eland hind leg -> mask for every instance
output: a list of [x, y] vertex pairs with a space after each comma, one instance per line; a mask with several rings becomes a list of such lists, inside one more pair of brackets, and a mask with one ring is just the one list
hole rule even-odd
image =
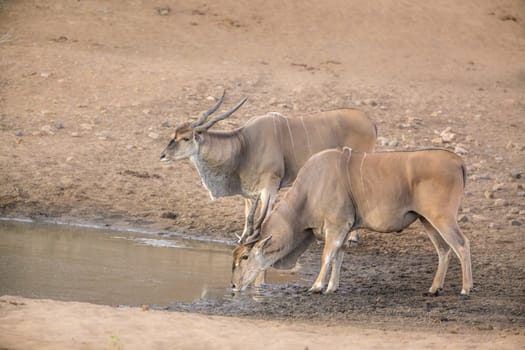
[[467, 298], [473, 285], [470, 248], [470, 244], [469, 240], [461, 231], [456, 221], [455, 216], [451, 216], [432, 219], [425, 217], [425, 221], [436, 231], [444, 242], [452, 249], [459, 259], [461, 263], [462, 275], [462, 283], [461, 298]]
[[439, 233], [427, 220], [422, 217], [420, 220], [425, 228], [429, 237], [437, 251], [438, 255], [438, 266], [431, 286], [428, 292], [429, 295], [437, 296], [443, 288], [446, 273], [448, 269], [450, 258], [450, 253], [451, 249], [449, 245], [445, 242]]

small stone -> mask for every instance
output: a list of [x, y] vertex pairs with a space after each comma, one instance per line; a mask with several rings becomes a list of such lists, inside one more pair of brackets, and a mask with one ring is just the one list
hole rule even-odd
[[452, 142], [455, 138], [456, 135], [450, 131], [453, 129], [450, 127], [448, 127], [440, 133], [439, 134], [444, 143], [448, 143]]
[[71, 135], [73, 137], [79, 137], [80, 136], [78, 132], [72, 132]]
[[457, 144], [454, 149], [454, 153], [461, 155], [469, 154], [468, 153], [468, 152], [465, 145], [461, 144]]
[[152, 112], [151, 111], [150, 109], [145, 109], [141, 112], [143, 112], [143, 114], [148, 115]]
[[98, 140], [104, 141], [108, 140], [108, 137], [106, 136], [100, 136], [99, 135]]
[[518, 207], [512, 207], [511, 209], [510, 207], [509, 214], [513, 215], [511, 214], [518, 214], [520, 211]]
[[484, 195], [486, 199], [490, 199], [494, 198], [494, 195], [492, 191], [486, 191], [485, 190]]
[[479, 177], [480, 180], [491, 180], [492, 178], [492, 176], [488, 174], [480, 174]]
[[366, 99], [364, 102], [364, 104], [372, 106], [377, 106], [378, 104], [375, 100], [371, 99]]
[[43, 72], [39, 75], [43, 78], [49, 78], [51, 74], [47, 72]]
[[521, 216], [525, 216], [525, 210], [520, 210], [518, 214]]
[[503, 189], [505, 185], [504, 183], [501, 183], [493, 185], [492, 190], [495, 191], [499, 191]]
[[512, 178], [516, 179], [520, 179], [522, 175], [522, 171], [516, 169], [512, 169], [510, 174]]
[[53, 135], [55, 134], [54, 132], [54, 128], [50, 125], [45, 125], [41, 127], [40, 130], [45, 133], [49, 135]]
[[381, 146], [385, 146], [388, 145], [389, 140], [387, 139], [389, 138], [384, 137], [380, 136], [382, 137], [377, 137], [377, 144]]
[[398, 145], [399, 143], [397, 139], [392, 139], [394, 140], [390, 140], [388, 143], [388, 146], [393, 147], [399, 146]]
[[160, 136], [160, 135], [154, 132], [150, 132], [148, 135], [148, 137], [153, 138], [151, 139], [157, 140]]
[[24, 136], [23, 132], [21, 130], [17, 130], [15, 133], [15, 136], [20, 137]]
[[438, 137], [433, 139], [430, 141], [434, 144], [442, 144], [443, 142], [442, 138], [440, 137]]
[[494, 201], [494, 205], [498, 207], [507, 206], [508, 204], [508, 203], [505, 199], [499, 198]]
[[64, 125], [60, 122], [54, 122], [52, 126], [57, 130], [63, 129], [64, 127]]
[[131, 144], [127, 145], [126, 148], [127, 150], [131, 150], [135, 148], [136, 148], [136, 146]]
[[442, 114], [442, 111], [440, 110], [436, 111], [435, 111], [431, 113], [432, 118], [433, 117], [437, 117]]
[[473, 214], [475, 215], [472, 215], [472, 219], [475, 221], [487, 221], [490, 219], [482, 215]]
[[521, 197], [525, 197], [525, 191], [520, 191], [516, 193], [517, 195], [517, 196]]
[[522, 222], [518, 220], [515, 219], [510, 221], [511, 226], [522, 226]]
[[163, 121], [161, 125], [162, 127], [166, 128], [170, 127], [170, 125], [168, 121]]
[[168, 7], [164, 7], [166, 8], [159, 8], [157, 11], [159, 15], [164, 16], [168, 16], [170, 13], [171, 9]]
[[522, 184], [518, 183], [517, 183], [515, 184], [514, 185], [516, 190], [522, 190], [524, 188]]
[[469, 219], [467, 215], [463, 214], [461, 214], [458, 218], [458, 222], [463, 223], [469, 222]]

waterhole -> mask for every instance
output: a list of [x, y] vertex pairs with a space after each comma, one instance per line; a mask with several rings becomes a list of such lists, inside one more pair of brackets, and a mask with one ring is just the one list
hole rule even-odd
[[[219, 300], [232, 297], [229, 287], [231, 278], [232, 247], [226, 244], [213, 243], [145, 233], [105, 230], [75, 226], [7, 221], [0, 221], [0, 295], [17, 295], [25, 297], [87, 302], [112, 305], [145, 305], [168, 306], [178, 302], [190, 302], [206, 300]], [[270, 282], [281, 283], [297, 278], [289, 274], [275, 271], [269, 275]]]

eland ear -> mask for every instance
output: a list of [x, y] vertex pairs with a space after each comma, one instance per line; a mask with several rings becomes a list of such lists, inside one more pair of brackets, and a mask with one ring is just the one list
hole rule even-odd
[[267, 237], [258, 241], [253, 248], [257, 250], [257, 252], [262, 254], [262, 250], [267, 247], [272, 237], [271, 235]]
[[200, 144], [204, 141], [204, 137], [203, 133], [205, 132], [201, 131], [194, 131], [193, 136], [194, 140], [198, 143]]

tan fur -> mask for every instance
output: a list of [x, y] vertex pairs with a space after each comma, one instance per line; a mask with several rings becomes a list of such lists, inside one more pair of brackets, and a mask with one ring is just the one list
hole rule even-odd
[[[417, 219], [421, 220], [438, 254], [439, 260], [437, 272], [429, 292], [435, 295], [442, 288], [451, 250], [458, 256], [461, 262], [463, 277], [462, 295], [467, 297], [472, 287], [472, 277], [469, 241], [461, 232], [457, 224], [457, 212], [461, 203], [465, 182], [465, 168], [461, 159], [451, 152], [440, 150], [425, 150], [413, 152], [395, 152], [361, 153], [347, 149], [342, 150], [327, 150], [314, 155], [301, 169], [294, 184], [278, 205], [267, 217], [261, 228], [260, 239], [265, 241], [264, 248], [255, 243], [248, 254], [248, 259], [242, 261], [233, 272], [233, 285], [240, 290], [252, 281], [254, 271], [263, 271], [292, 253], [297, 260], [297, 246], [305, 247], [299, 243], [313, 235], [325, 241], [321, 270], [311, 289], [314, 293], [324, 290], [328, 293], [335, 291], [339, 284], [339, 274], [343, 256], [343, 246], [351, 229], [364, 228], [381, 232], [401, 231]], [[326, 287], [329, 273], [331, 277]]]
[[[160, 156], [162, 160], [190, 159], [197, 169], [204, 185], [208, 190], [212, 199], [225, 196], [240, 195], [245, 198], [246, 214], [250, 211], [256, 197], [260, 194], [264, 209], [272, 207], [279, 189], [292, 183], [303, 164], [315, 153], [330, 148], [349, 146], [360, 151], [372, 151], [375, 145], [376, 135], [376, 127], [362, 111], [351, 109], [342, 109], [318, 113], [302, 117], [289, 118], [276, 113], [272, 113], [250, 119], [244, 126], [232, 131], [197, 130], [187, 123], [176, 128], [175, 136]], [[247, 222], [242, 237], [247, 233]]]

